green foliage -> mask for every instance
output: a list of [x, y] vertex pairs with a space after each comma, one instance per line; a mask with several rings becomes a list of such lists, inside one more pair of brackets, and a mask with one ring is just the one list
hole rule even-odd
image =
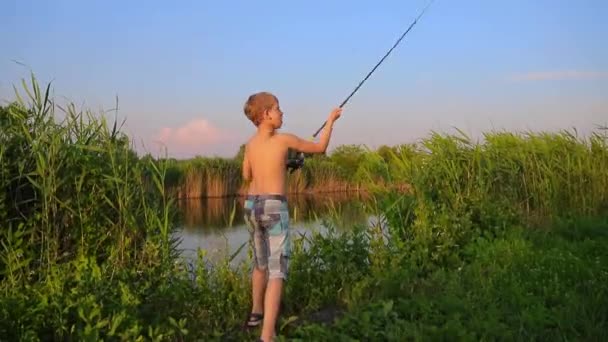
[[[341, 147], [329, 156], [310, 157], [301, 176], [307, 187], [343, 182], [363, 185], [374, 193], [368, 210], [380, 223], [337, 232], [326, 219], [327, 232], [295, 237], [281, 320], [278, 325], [279, 340], [606, 340], [608, 305], [608, 220], [608, 148], [606, 135], [593, 134], [586, 141], [566, 132], [533, 134], [488, 133], [483, 143], [473, 144], [468, 137], [432, 135], [418, 144], [383, 147], [374, 152], [355, 146]], [[249, 263], [234, 265], [232, 256], [217, 264], [208, 264], [203, 250], [196, 261], [186, 262], [179, 258], [172, 235], [175, 224], [173, 200], [184, 179], [191, 177], [192, 192], [217, 193], [239, 186], [224, 180], [241, 174], [238, 159], [198, 158], [188, 161], [137, 156], [115, 122], [112, 126], [88, 112], [78, 112], [72, 104], [65, 107], [65, 118], [58, 122], [54, 114], [57, 106], [32, 78], [31, 89], [26, 87], [28, 103], [21, 99], [0, 110], [0, 337], [12, 340], [252, 340], [260, 331], [243, 332], [239, 328], [250, 308]]]
[[[375, 192], [380, 199], [380, 210], [386, 214], [392, 234], [402, 240], [411, 242], [410, 247], [422, 250], [421, 259], [439, 260], [439, 265], [454, 259], [463, 245], [477, 235], [494, 236], [515, 225], [528, 224], [538, 224], [558, 217], [599, 215], [608, 208], [608, 138], [595, 132], [586, 140], [579, 139], [567, 132], [557, 134], [531, 133], [522, 136], [511, 133], [496, 133], [486, 134], [484, 143], [472, 143], [468, 137], [433, 134], [416, 146], [411, 146], [391, 158], [393, 164], [383, 167], [390, 170], [389, 177], [396, 181], [408, 181], [410, 191], [404, 194], [381, 188]], [[375, 165], [367, 171], [370, 175], [378, 174], [381, 167]]]
[[366, 231], [359, 226], [350, 231], [339, 233], [330, 226], [327, 234], [316, 233], [309, 237], [303, 237], [295, 241], [294, 248], [295, 252], [291, 262], [291, 269], [290, 276], [293, 280], [287, 289], [286, 304], [293, 312], [309, 312], [320, 309], [324, 306], [342, 306], [347, 304], [349, 293], [354, 290], [351, 286], [353, 282], [370, 274], [369, 265], [369, 237]]
[[[608, 221], [588, 221], [584, 226], [565, 225], [548, 234], [537, 231], [512, 230], [502, 238], [488, 239], [479, 238], [463, 248], [476, 258], [455, 268], [440, 268], [422, 277], [404, 268], [386, 269], [379, 282], [357, 308], [348, 312], [329, 327], [318, 323], [299, 326], [290, 332], [289, 339], [295, 341], [320, 340], [378, 340], [391, 341], [414, 340], [561, 340], [565, 339], [588, 340], [603, 340], [607, 338], [606, 321], [608, 317], [605, 307], [608, 303], [607, 268], [608, 255], [604, 246], [607, 242]], [[573, 230], [580, 234], [575, 240], [568, 236]]]
[[[139, 291], [145, 299], [146, 288], [136, 288], [144, 278], [154, 279], [166, 273], [177, 254], [171, 236], [173, 229], [173, 203], [164, 190], [165, 166], [161, 163], [140, 162], [129, 146], [129, 139], [120, 132], [117, 121], [112, 125], [88, 112], [79, 112], [72, 103], [63, 108], [63, 119], [58, 121], [54, 111], [59, 108], [50, 97], [50, 85], [42, 92], [33, 76], [30, 90], [24, 82], [28, 103], [18, 95], [18, 101], [1, 110], [0, 159], [1, 164], [0, 191], [1, 200], [0, 258], [1, 302], [0, 335], [11, 340], [20, 337], [97, 339], [120, 332], [127, 339], [168, 333], [169, 326], [156, 326], [150, 331], [135, 317], [129, 307], [146, 301], [142, 300], [127, 305], [121, 298], [131, 298], [131, 293]], [[156, 291], [155, 281], [147, 284]]]

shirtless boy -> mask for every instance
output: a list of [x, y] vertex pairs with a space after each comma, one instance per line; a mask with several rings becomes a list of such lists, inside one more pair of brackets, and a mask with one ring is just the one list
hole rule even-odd
[[306, 153], [324, 153], [327, 149], [334, 123], [341, 116], [342, 108], [336, 108], [330, 114], [318, 142], [312, 142], [288, 133], [276, 133], [282, 125], [283, 114], [280, 108], [278, 99], [270, 93], [260, 92], [250, 96], [244, 106], [244, 111], [247, 117], [257, 127], [257, 131], [246, 144], [242, 170], [244, 179], [249, 185], [244, 205], [245, 219], [250, 228], [251, 240], [254, 256], [254, 265], [252, 273], [252, 309], [246, 324], [250, 327], [256, 326], [263, 322], [261, 336], [261, 341], [271, 341], [275, 334], [275, 329], [283, 288], [283, 281], [287, 279], [288, 260], [290, 253], [289, 213], [285, 194], [286, 184], [286, 162], [288, 149]]

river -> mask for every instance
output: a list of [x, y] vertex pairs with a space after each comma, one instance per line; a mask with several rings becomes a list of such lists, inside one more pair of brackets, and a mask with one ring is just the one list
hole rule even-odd
[[[178, 202], [179, 214], [179, 226], [175, 235], [180, 239], [178, 247], [182, 256], [188, 258], [196, 258], [198, 248], [206, 250], [208, 260], [215, 261], [233, 254], [245, 243], [249, 241], [249, 233], [243, 217], [243, 197], [230, 197], [228, 198], [210, 198], [182, 200]], [[338, 230], [350, 229], [357, 224], [374, 224], [375, 216], [368, 214], [365, 206], [370, 203], [366, 196], [356, 192], [348, 193], [325, 193], [288, 195], [288, 201], [290, 216], [290, 226], [293, 236], [300, 234], [309, 235], [313, 232], [318, 231], [322, 233], [326, 231], [326, 224], [331, 224]], [[247, 248], [243, 248], [237, 255], [233, 261], [238, 262], [247, 256]]]

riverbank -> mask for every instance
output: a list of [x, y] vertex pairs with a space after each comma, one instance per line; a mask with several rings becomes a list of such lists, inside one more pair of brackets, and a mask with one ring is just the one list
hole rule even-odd
[[[432, 134], [416, 146], [399, 147], [386, 158], [373, 152], [356, 164], [358, 178], [372, 196], [366, 210], [382, 219], [381, 226], [354, 223], [350, 229], [334, 229], [328, 219], [326, 232], [294, 237], [290, 269], [278, 331], [280, 340], [366, 339], [399, 341], [406, 339], [606, 340], [608, 328], [608, 219], [608, 135], [601, 131], [583, 139], [568, 133], [487, 133], [483, 143], [473, 143], [467, 137]], [[68, 104], [64, 121], [57, 122], [53, 116], [56, 104], [35, 83], [28, 99], [0, 108], [0, 225], [0, 336], [7, 340], [251, 340], [259, 334], [239, 330], [250, 308], [249, 258], [233, 266], [233, 252], [211, 265], [204, 250], [199, 250], [194, 261], [181, 258], [176, 247], [176, 200], [169, 190], [172, 160], [140, 158], [130, 149], [129, 138], [105, 120]], [[395, 191], [377, 184], [409, 184], [408, 192]], [[321, 323], [306, 320], [317, 317]]]

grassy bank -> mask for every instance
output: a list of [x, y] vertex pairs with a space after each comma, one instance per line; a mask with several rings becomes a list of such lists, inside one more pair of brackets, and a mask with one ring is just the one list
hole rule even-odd
[[[608, 254], [605, 247], [608, 242], [608, 220], [579, 220], [557, 223], [548, 231], [511, 227], [498, 237], [492, 239], [477, 237], [461, 247], [462, 257], [451, 265], [437, 264], [430, 268], [407, 259], [412, 255], [399, 253], [378, 258], [382, 251], [368, 256], [379, 261], [362, 270], [358, 264], [345, 261], [336, 265], [357, 272], [355, 276], [338, 280], [332, 291], [349, 293], [330, 300], [332, 306], [341, 305], [329, 315], [310, 314], [307, 323], [295, 322], [285, 327], [283, 334], [290, 340], [372, 340], [376, 341], [433, 340], [545, 340], [550, 341], [567, 340], [599, 341], [608, 338], [608, 313], [605, 308], [608, 303]], [[326, 260], [332, 253], [327, 250], [316, 257]], [[299, 293], [290, 292], [291, 297], [303, 296]], [[329, 321], [328, 317], [335, 317], [335, 321]], [[311, 288], [300, 288], [301, 292]]]
[[[605, 340], [608, 329], [608, 254], [605, 247], [608, 240], [608, 138], [599, 133], [583, 140], [566, 132], [523, 134], [496, 131], [477, 144], [464, 137], [432, 134], [418, 145], [405, 145], [370, 153], [357, 162], [357, 179], [373, 196], [368, 210], [384, 219], [381, 226], [355, 226], [350, 230], [306, 237], [295, 236], [290, 271], [279, 330], [279, 340], [427, 340], [431, 339], [584, 340]], [[210, 266], [203, 250], [193, 265], [180, 260], [170, 237], [174, 227], [174, 162], [137, 157], [130, 148], [128, 137], [101, 118], [65, 105], [65, 120], [57, 122], [54, 113], [58, 106], [34, 83], [21, 101], [0, 109], [0, 225], [0, 334], [3, 340], [252, 340], [258, 333], [239, 330], [251, 304], [247, 264], [231, 267], [229, 254], [224, 262]], [[395, 191], [381, 184], [409, 184], [409, 192]], [[210, 192], [237, 186], [231, 184], [205, 187]], [[320, 157], [319, 164], [330, 161]]]
[[[483, 144], [471, 143], [466, 137], [433, 135], [416, 146], [411, 146], [392, 170], [381, 161], [372, 169], [385, 168], [390, 179], [405, 179], [411, 183], [411, 192], [405, 195], [378, 190], [378, 210], [385, 216], [389, 228], [385, 235], [368, 228], [331, 239], [319, 237], [312, 244], [322, 246], [302, 255], [304, 279], [297, 279], [292, 294], [296, 299], [294, 312], [314, 312], [322, 308], [338, 308], [342, 315], [337, 322], [304, 324], [284, 332], [290, 339], [311, 340], [405, 340], [453, 339], [476, 340], [496, 339], [519, 340], [603, 340], [607, 337], [608, 313], [604, 308], [608, 303], [608, 254], [604, 247], [608, 239], [608, 171], [608, 141], [605, 134], [596, 134], [583, 141], [568, 133], [550, 134], [515, 134], [505, 132], [488, 134]], [[319, 304], [314, 289], [323, 289], [323, 304]], [[335, 269], [345, 270], [337, 281]], [[311, 297], [298, 298], [301, 292]]]

